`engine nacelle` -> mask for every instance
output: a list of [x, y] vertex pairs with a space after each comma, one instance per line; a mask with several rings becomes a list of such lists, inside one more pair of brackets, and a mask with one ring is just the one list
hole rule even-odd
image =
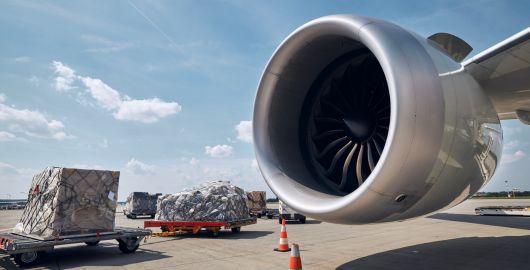
[[253, 125], [255, 150], [261, 171], [269, 186], [279, 198], [294, 209], [311, 217], [324, 221], [349, 224], [391, 221], [415, 217], [458, 204], [473, 195], [491, 178], [499, 161], [502, 147], [502, 132], [497, 114], [490, 101], [477, 82], [442, 50], [433, 43], [393, 24], [370, 18], [348, 15], [333, 15], [314, 20], [297, 29], [277, 49], [264, 70], [259, 86], [255, 103]]

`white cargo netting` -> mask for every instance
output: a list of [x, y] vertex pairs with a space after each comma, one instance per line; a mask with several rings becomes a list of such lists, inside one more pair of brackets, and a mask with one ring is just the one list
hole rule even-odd
[[160, 220], [175, 221], [232, 221], [250, 219], [248, 208], [246, 204], [246, 194], [244, 190], [236, 186], [232, 185], [227, 181], [216, 181], [202, 184], [197, 187], [173, 194], [170, 194], [159, 197], [158, 201], [156, 219]]
[[19, 223], [14, 227], [14, 232], [31, 235], [43, 239], [52, 239], [67, 235], [101, 233], [113, 231], [115, 214], [117, 203], [117, 196], [120, 171], [87, 170], [83, 169], [53, 167], [49, 167], [42, 172], [34, 176], [28, 196], [28, 201]]

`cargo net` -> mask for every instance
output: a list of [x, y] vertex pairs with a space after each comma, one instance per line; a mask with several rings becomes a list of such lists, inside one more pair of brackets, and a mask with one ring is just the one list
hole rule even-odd
[[170, 221], [234, 221], [248, 219], [250, 218], [248, 208], [246, 204], [246, 194], [244, 190], [236, 186], [232, 185], [227, 181], [217, 181], [201, 184], [200, 186], [174, 194], [170, 194], [159, 197], [157, 207], [156, 219]]
[[50, 167], [34, 176], [28, 195], [28, 201], [19, 223], [14, 227], [14, 232], [32, 235], [45, 239], [51, 239], [66, 235], [96, 233], [112, 231], [114, 227], [114, 220], [117, 203], [117, 196], [119, 176], [119, 172], [111, 171], [89, 170]]
[[156, 213], [157, 205], [157, 199], [161, 194], [159, 193], [155, 194], [151, 194], [146, 192], [133, 192], [128, 196], [126, 200], [125, 209], [126, 213], [130, 214], [149, 215]]
[[266, 208], [266, 192], [264, 191], [250, 191], [252, 192], [247, 192], [247, 207], [251, 210], [257, 211], [262, 210]]

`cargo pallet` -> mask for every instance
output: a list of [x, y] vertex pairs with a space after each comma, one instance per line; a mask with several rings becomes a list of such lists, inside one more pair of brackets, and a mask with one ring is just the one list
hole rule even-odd
[[119, 244], [119, 249], [124, 253], [133, 253], [138, 249], [140, 241], [145, 237], [150, 235], [152, 231], [144, 229], [122, 228], [119, 227], [111, 232], [62, 236], [55, 239], [47, 240], [38, 239], [32, 236], [12, 233], [0, 233], [0, 252], [11, 256], [18, 265], [22, 267], [37, 264], [45, 252], [53, 251], [55, 246], [79, 243], [84, 243], [89, 246], [96, 246], [100, 241], [109, 240], [117, 240]]
[[530, 216], [530, 206], [487, 206], [485, 207], [481, 207], [475, 208], [475, 212], [477, 215], [492, 216]]
[[157, 227], [163, 231], [159, 233], [153, 233], [152, 236], [175, 236], [185, 234], [196, 234], [200, 231], [203, 230], [207, 231], [210, 236], [215, 237], [219, 236], [219, 232], [222, 228], [226, 229], [230, 229], [234, 233], [239, 233], [242, 226], [248, 226], [246, 225], [256, 224], [256, 218], [252, 218], [243, 220], [233, 221], [166, 221], [154, 220], [144, 221], [144, 228]]

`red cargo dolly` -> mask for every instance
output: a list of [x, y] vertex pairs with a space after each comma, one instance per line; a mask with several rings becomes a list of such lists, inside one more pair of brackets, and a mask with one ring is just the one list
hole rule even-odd
[[160, 233], [153, 233], [153, 236], [173, 236], [185, 234], [190, 233], [195, 234], [202, 230], [207, 231], [210, 236], [215, 237], [219, 236], [219, 232], [222, 228], [227, 229], [231, 229], [235, 233], [240, 232], [241, 227], [247, 225], [256, 224], [256, 218], [252, 218], [248, 219], [241, 220], [235, 221], [168, 221], [152, 220], [144, 221], [144, 228], [154, 227], [158, 227], [163, 231]]

